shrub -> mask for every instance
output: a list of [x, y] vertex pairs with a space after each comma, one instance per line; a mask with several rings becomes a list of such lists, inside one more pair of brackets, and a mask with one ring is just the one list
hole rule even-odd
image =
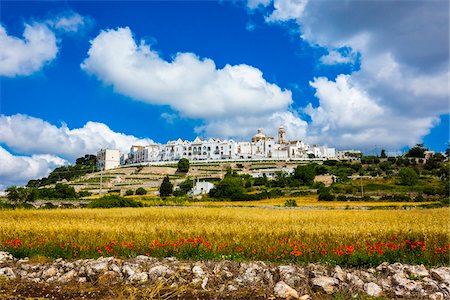
[[297, 207], [297, 203], [295, 199], [288, 199], [287, 201], [286, 199], [284, 206], [287, 207]]
[[321, 201], [332, 201], [336, 198], [335, 197], [331, 192], [331, 188], [329, 187], [323, 187], [318, 190], [319, 196], [318, 200]]
[[136, 189], [135, 194], [138, 195], [146, 195], [147, 193], [147, 191], [142, 187], [140, 187]]
[[163, 180], [160, 187], [159, 192], [160, 190], [160, 196], [162, 197], [166, 197], [171, 195], [173, 191], [173, 185], [170, 181], [168, 176], [165, 176]]
[[183, 158], [179, 160], [177, 166], [177, 170], [178, 172], [187, 173], [189, 170], [190, 164], [188, 159], [184, 158]]
[[134, 195], [134, 191], [132, 190], [127, 190], [125, 193], [126, 196], [129, 196]]
[[399, 174], [400, 184], [404, 185], [411, 186], [415, 185], [418, 181], [419, 177], [415, 170], [412, 168], [402, 168], [401, 170], [400, 168]]
[[142, 203], [141, 203], [129, 198], [125, 198], [117, 195], [107, 195], [95, 200], [91, 201], [87, 207], [92, 208], [104, 208], [125, 207], [143, 207]]
[[92, 192], [88, 191], [81, 191], [79, 192], [78, 193], [79, 197], [88, 197], [92, 195]]

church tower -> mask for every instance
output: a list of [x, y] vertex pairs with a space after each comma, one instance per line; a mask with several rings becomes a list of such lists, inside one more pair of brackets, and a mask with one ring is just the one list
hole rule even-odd
[[285, 130], [283, 126], [281, 126], [278, 131], [278, 143], [280, 144], [284, 144], [286, 143], [285, 134]]

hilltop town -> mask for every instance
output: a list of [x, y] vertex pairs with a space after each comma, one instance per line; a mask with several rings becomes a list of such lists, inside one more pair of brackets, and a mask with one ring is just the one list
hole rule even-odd
[[263, 160], [303, 160], [339, 158], [343, 158], [347, 159], [353, 155], [360, 156], [361, 152], [353, 150], [338, 151], [334, 148], [324, 146], [310, 145], [300, 140], [286, 140], [286, 132], [283, 126], [278, 129], [278, 138], [276, 142], [273, 136], [266, 136], [260, 127], [256, 134], [252, 137], [251, 142], [245, 141], [224, 140], [213, 138], [203, 140], [198, 137], [193, 141], [189, 141], [181, 139], [174, 141], [170, 141], [165, 144], [132, 145], [129, 153], [122, 153], [116, 149], [101, 149], [97, 154], [97, 168], [107, 170], [115, 168], [119, 166], [150, 163], [154, 164], [168, 162], [173, 162], [185, 158], [191, 161], [214, 161]]

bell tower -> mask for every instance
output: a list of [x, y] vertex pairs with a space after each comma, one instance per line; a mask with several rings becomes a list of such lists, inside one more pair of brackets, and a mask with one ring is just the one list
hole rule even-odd
[[279, 126], [278, 135], [278, 143], [280, 144], [284, 144], [286, 143], [285, 134], [285, 130], [283, 126], [281, 126], [280, 128]]

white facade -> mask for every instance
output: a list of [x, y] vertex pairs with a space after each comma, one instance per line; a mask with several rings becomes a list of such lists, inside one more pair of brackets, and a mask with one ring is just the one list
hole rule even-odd
[[103, 170], [107, 170], [115, 168], [119, 166], [121, 162], [121, 154], [119, 150], [109, 149], [101, 149], [97, 154], [97, 159], [96, 164], [98, 169]]
[[237, 160], [241, 159], [245, 160], [258, 159], [306, 159], [314, 157], [317, 158], [334, 158], [336, 154], [335, 148], [321, 147], [312, 147], [302, 141], [285, 141], [285, 129], [281, 126], [278, 135], [278, 142], [276, 143], [274, 137], [264, 135], [262, 129], [258, 129], [257, 134], [252, 137], [251, 142], [241, 141], [237, 142], [233, 140], [223, 140], [211, 138], [203, 140], [198, 137], [193, 142], [180, 139], [166, 143], [161, 145], [153, 144], [145, 146], [132, 146], [128, 155], [124, 156], [120, 159], [121, 164], [134, 164], [150, 162], [176, 161], [182, 158], [185, 158], [191, 161], [212, 160]]
[[196, 182], [191, 192], [191, 195], [195, 196], [197, 195], [208, 194], [213, 187], [214, 189], [214, 184], [213, 184], [209, 182]]

